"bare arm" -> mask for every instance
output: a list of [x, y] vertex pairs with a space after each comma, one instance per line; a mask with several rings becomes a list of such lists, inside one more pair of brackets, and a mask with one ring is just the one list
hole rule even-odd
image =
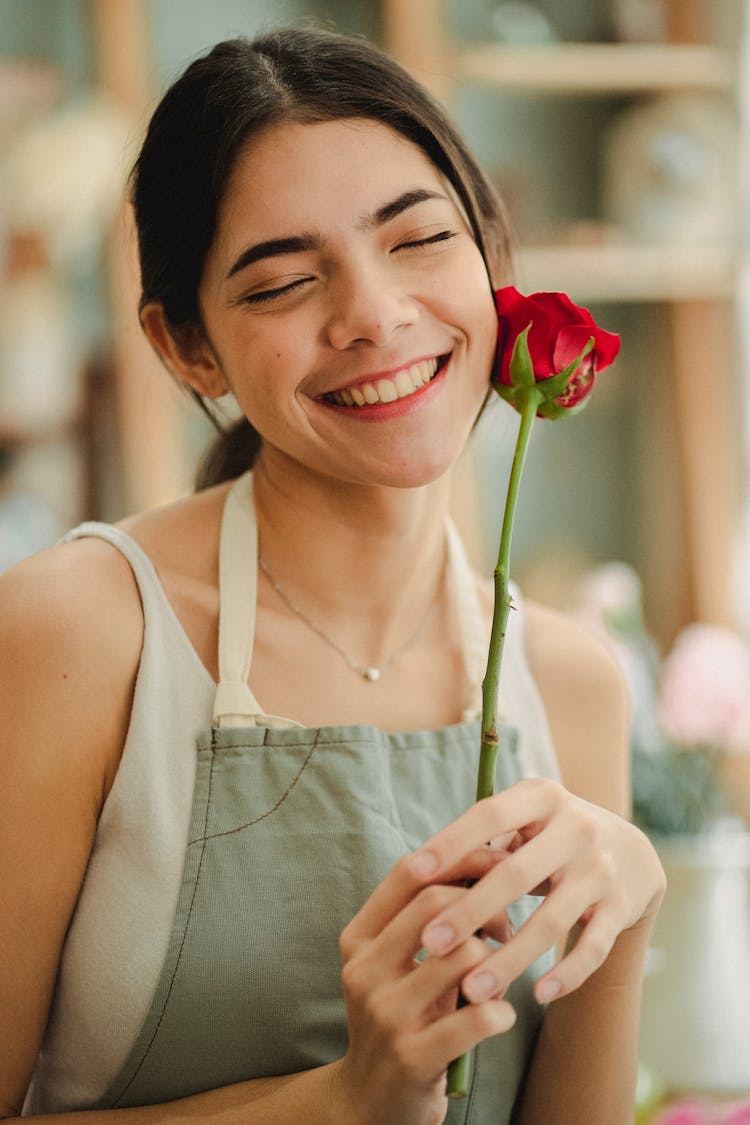
[[[18, 1118], [44, 1032], [66, 931], [85, 873], [101, 808], [115, 774], [127, 729], [142, 638], [142, 616], [138, 594], [128, 564], [106, 544], [89, 540], [45, 552], [0, 577], [0, 791], [3, 795], [3, 814], [0, 818], [0, 1120]], [[125, 1110], [61, 1114], [35, 1120], [93, 1124], [121, 1117], [138, 1122], [199, 1120], [284, 1125], [313, 1120], [329, 1125], [345, 1120], [334, 1111], [335, 1064], [309, 1073], [244, 1083], [164, 1105]]]
[[[653, 884], [653, 896], [640, 920], [619, 934], [603, 965], [576, 990], [548, 1006], [520, 1108], [518, 1125], [532, 1125], [551, 1120], [563, 1125], [589, 1120], [605, 1125], [628, 1125], [632, 1122], [637, 1060], [637, 1037], [643, 964], [651, 930], [664, 890], [663, 876], [649, 842], [632, 828], [633, 865], [642, 864], [637, 876]], [[528, 639], [531, 663], [545, 700], [565, 783], [572, 792], [626, 818], [629, 813], [629, 759], [626, 697], [619, 674], [598, 644], [556, 615], [535, 607], [530, 616]]]
[[[336, 1097], [336, 1075], [341, 1063], [333, 1063], [313, 1070], [271, 1079], [260, 1079], [241, 1083], [159, 1105], [113, 1110], [71, 1112], [25, 1118], [46, 1125], [127, 1125], [153, 1125], [203, 1122], [208, 1125], [293, 1125], [313, 1121], [320, 1125], [347, 1125], [352, 1120], [342, 1112]], [[18, 1115], [11, 1113], [0, 1120], [15, 1120]]]

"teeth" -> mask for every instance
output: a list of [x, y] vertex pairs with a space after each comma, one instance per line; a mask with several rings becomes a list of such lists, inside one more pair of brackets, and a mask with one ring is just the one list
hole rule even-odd
[[386, 379], [378, 381], [375, 386], [381, 402], [391, 402], [396, 400], [399, 396], [398, 391], [394, 383]]
[[398, 399], [407, 397], [429, 382], [436, 372], [438, 364], [437, 359], [433, 358], [413, 365], [412, 367], [399, 371], [393, 379], [380, 379], [375, 384], [367, 383], [332, 393], [329, 398], [338, 405], [362, 407], [361, 406], [392, 402]]
[[395, 377], [394, 384], [399, 397], [405, 397], [412, 393], [420, 384], [415, 382], [410, 376], [407, 371], [399, 371]]

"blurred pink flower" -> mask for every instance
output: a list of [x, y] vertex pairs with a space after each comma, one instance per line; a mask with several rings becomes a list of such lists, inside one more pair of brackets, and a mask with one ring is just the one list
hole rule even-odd
[[750, 1102], [744, 1102], [726, 1108], [721, 1119], [721, 1125], [750, 1125]]
[[690, 1101], [685, 1101], [665, 1108], [655, 1119], [654, 1125], [712, 1125], [713, 1120], [705, 1103]]
[[750, 650], [741, 637], [728, 628], [698, 623], [690, 625], [681, 632], [663, 664], [659, 698], [659, 717], [665, 732], [675, 743], [687, 746], [711, 747], [731, 753], [750, 752]]
[[653, 1125], [750, 1125], [750, 1102], [746, 1102], [717, 1106], [707, 1102], [688, 1099], [673, 1104], [662, 1109], [655, 1119]]

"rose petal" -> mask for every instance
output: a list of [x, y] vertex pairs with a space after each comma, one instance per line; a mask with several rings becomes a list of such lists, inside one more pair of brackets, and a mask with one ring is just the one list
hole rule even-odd
[[[510, 366], [514, 345], [520, 334], [528, 327], [528, 347], [535, 380], [539, 383], [559, 374], [572, 364], [584, 350], [590, 338], [594, 336], [594, 347], [571, 377], [564, 393], [547, 401], [539, 412], [543, 416], [555, 418], [579, 408], [591, 391], [596, 373], [612, 363], [619, 350], [619, 337], [598, 327], [589, 311], [577, 305], [564, 293], [540, 292], [525, 296], [513, 285], [499, 288], [495, 293], [498, 322], [497, 350], [492, 382], [511, 387]], [[514, 397], [504, 393], [503, 397], [515, 403]]]

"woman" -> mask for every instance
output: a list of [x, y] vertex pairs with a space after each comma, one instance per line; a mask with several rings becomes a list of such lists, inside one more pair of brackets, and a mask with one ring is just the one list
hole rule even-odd
[[[86, 525], [2, 579], [3, 745], [2, 1112], [77, 1122], [126, 1112], [129, 1119], [427, 1125], [442, 1122], [630, 1122], [640, 974], [649, 931], [663, 891], [663, 873], [648, 841], [627, 822], [626, 711], [621, 683], [604, 653], [551, 612], [519, 604], [506, 646], [501, 793], [472, 806], [477, 756], [477, 701], [492, 601], [446, 523], [451, 471], [486, 397], [497, 329], [491, 290], [509, 271], [505, 222], [492, 190], [440, 111], [403, 71], [366, 43], [310, 31], [286, 31], [221, 45], [186, 69], [156, 110], [133, 175], [133, 196], [142, 262], [142, 328], [167, 367], [204, 402], [232, 391], [244, 417], [212, 457], [197, 495], [113, 527]], [[448, 1104], [444, 1078], [450, 1060], [478, 1044], [470, 1097]], [[554, 966], [546, 950], [570, 945]]]

